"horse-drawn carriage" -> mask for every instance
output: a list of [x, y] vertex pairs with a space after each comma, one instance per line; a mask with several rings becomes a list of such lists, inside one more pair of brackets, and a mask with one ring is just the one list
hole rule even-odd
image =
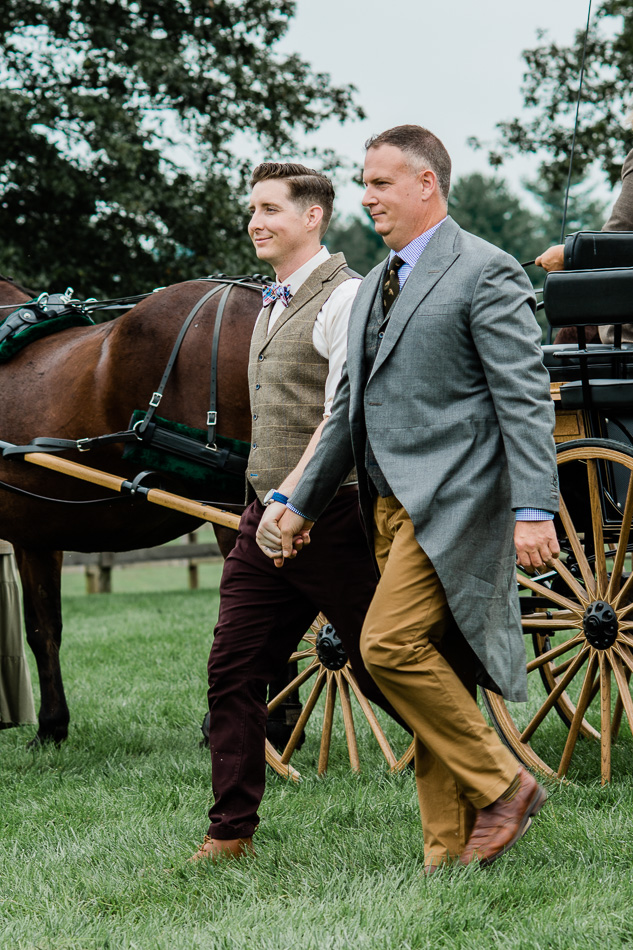
[[[543, 358], [551, 374], [561, 490], [561, 511], [556, 521], [562, 556], [553, 569], [536, 577], [518, 574], [524, 631], [530, 648], [528, 664], [529, 702], [508, 708], [499, 696], [486, 691], [483, 702], [503, 739], [526, 765], [565, 777], [583, 738], [599, 748], [602, 782], [610, 780], [613, 745], [625, 716], [633, 733], [633, 702], [629, 685], [633, 668], [633, 574], [630, 562], [633, 503], [633, 344], [621, 345], [617, 327], [630, 320], [631, 268], [614, 271], [582, 270], [549, 275], [545, 288], [545, 308], [553, 326], [579, 326], [579, 345], [545, 345]], [[49, 337], [34, 344], [13, 364], [0, 368], [0, 388], [6, 408], [0, 439], [23, 443], [42, 435], [73, 440], [70, 458], [82, 463], [86, 440], [128, 427], [131, 412], [160, 401], [162, 414], [177, 423], [195, 427], [205, 417], [215, 436], [234, 443], [248, 440], [249, 417], [245, 353], [259, 302], [246, 286], [227, 305], [224, 325], [216, 294], [213, 305], [197, 308], [174, 359], [170, 384], [157, 398], [156, 375], [168, 364], [179, 329], [210, 289], [195, 282], [168, 288], [129, 312], [114, 331], [100, 328], [69, 330], [61, 347]], [[20, 483], [22, 496], [0, 492], [0, 531], [16, 543], [25, 592], [27, 635], [37, 657], [42, 691], [39, 738], [64, 739], [68, 720], [58, 661], [61, 620], [59, 612], [59, 548], [114, 550], [158, 542], [188, 530], [192, 522], [181, 512], [152, 515], [133, 492], [122, 505], [95, 498], [89, 487], [47, 472], [44, 492], [41, 472], [14, 460], [1, 462], [0, 480]], [[307, 661], [270, 705], [273, 711], [295, 696], [297, 688], [315, 677], [281, 754], [268, 747], [268, 762], [282, 774], [298, 777], [290, 761], [321, 692], [325, 692], [319, 772], [327, 767], [335, 699], [339, 694], [352, 768], [360, 767], [350, 697], [354, 693], [391, 769], [402, 768], [412, 757], [411, 745], [401, 756], [393, 752], [370, 705], [359, 691], [334, 634], [322, 617], [308, 636], [306, 647], [292, 658]], [[100, 467], [113, 471], [130, 487], [141, 466], [122, 459], [121, 447], [110, 443], [99, 457]], [[616, 324], [615, 343], [583, 345], [586, 324]], [[200, 380], [210, 377], [218, 379], [218, 403], [208, 410]], [[223, 506], [240, 500], [240, 491], [225, 485], [215, 499]], [[31, 397], [40, 397], [38, 414], [24, 408], [25, 386]], [[170, 486], [185, 494], [186, 480], [172, 472]], [[57, 385], [56, 403], [49, 406], [41, 397]], [[92, 408], [76, 401], [89, 399], [90, 383], [98, 395]], [[79, 501], [84, 507], [77, 520], [73, 506]], [[87, 532], [86, 512], [96, 513]]]

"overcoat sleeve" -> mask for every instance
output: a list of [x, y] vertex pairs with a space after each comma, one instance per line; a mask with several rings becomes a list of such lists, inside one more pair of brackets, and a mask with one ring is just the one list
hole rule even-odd
[[549, 387], [549, 376], [543, 364], [539, 327], [534, 317], [534, 298], [529, 282], [517, 263], [509, 255], [499, 254], [492, 257], [482, 270], [473, 297], [471, 311], [471, 332], [476, 349], [482, 364], [502, 434], [510, 478], [512, 509], [531, 507], [554, 513], [558, 511], [558, 486], [553, 435], [555, 415]]
[[334, 496], [354, 465], [354, 461], [350, 428], [350, 387], [346, 363], [343, 368], [341, 379], [336, 391], [332, 408], [332, 412], [325, 425], [313, 456], [306, 467], [296, 488], [289, 500], [291, 504], [304, 514], [311, 521], [315, 522]]

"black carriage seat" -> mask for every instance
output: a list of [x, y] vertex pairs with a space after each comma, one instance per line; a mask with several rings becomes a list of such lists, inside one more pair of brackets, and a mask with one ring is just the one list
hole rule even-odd
[[[592, 405], [596, 408], [605, 409], [633, 405], [633, 344], [625, 344], [620, 349], [608, 344], [590, 344], [585, 347], [588, 378], [587, 383], [590, 388]], [[586, 407], [581, 374], [581, 358], [577, 344], [550, 344], [543, 346], [543, 362], [549, 373], [551, 381], [561, 383], [560, 393], [561, 407], [567, 409], [581, 409]]]
[[[560, 395], [561, 407], [567, 409], [608, 409], [633, 406], [633, 344], [621, 344], [621, 326], [633, 323], [633, 267], [619, 267], [553, 272], [547, 275], [544, 287], [544, 304], [548, 320], [554, 329], [569, 326], [577, 327], [579, 344], [548, 345], [543, 348], [543, 359], [553, 382], [561, 382]], [[614, 325], [614, 344], [585, 344], [584, 333], [587, 325]]]

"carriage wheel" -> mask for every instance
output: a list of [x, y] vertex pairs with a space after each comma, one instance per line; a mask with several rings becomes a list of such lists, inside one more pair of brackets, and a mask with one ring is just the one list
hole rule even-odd
[[276, 708], [289, 695], [305, 683], [312, 681], [311, 689], [288, 741], [280, 755], [268, 740], [266, 746], [266, 761], [278, 774], [296, 781], [300, 781], [300, 773], [290, 765], [290, 759], [297, 748], [305, 726], [312, 715], [321, 693], [325, 691], [325, 700], [321, 728], [318, 774], [322, 776], [327, 770], [337, 695], [340, 701], [351, 769], [357, 772], [361, 770], [351, 697], [354, 697], [391, 771], [395, 772], [403, 770], [413, 758], [413, 741], [398, 759], [397, 758], [369, 702], [361, 691], [333, 627], [329, 624], [323, 614], [319, 614], [304, 638], [306, 647], [292, 654], [289, 661], [307, 661], [302, 670], [268, 705], [269, 712]]
[[518, 581], [524, 595], [522, 621], [525, 634], [532, 634], [533, 656], [528, 659], [528, 704], [513, 704], [511, 713], [499, 695], [484, 691], [484, 703], [503, 740], [523, 763], [553, 776], [566, 777], [574, 756], [584, 744], [577, 739], [599, 740], [602, 784], [611, 780], [612, 749], [624, 717], [633, 733], [633, 702], [630, 685], [633, 668], [633, 577], [630, 560], [633, 513], [633, 451], [617, 441], [591, 439], [560, 445], [557, 455], [561, 485], [561, 511], [556, 525], [562, 553], [553, 570], [531, 577], [519, 571]]

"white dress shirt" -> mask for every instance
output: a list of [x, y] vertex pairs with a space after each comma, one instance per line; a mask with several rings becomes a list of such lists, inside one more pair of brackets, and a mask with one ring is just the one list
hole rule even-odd
[[[324, 419], [330, 415], [335, 392], [341, 377], [342, 369], [346, 359], [348, 325], [351, 307], [361, 282], [361, 279], [350, 278], [334, 289], [317, 316], [313, 330], [313, 344], [318, 353], [328, 361], [328, 374], [326, 379], [324, 395]], [[324, 246], [317, 253], [284, 281], [277, 281], [289, 287], [291, 294], [296, 294], [299, 288], [316, 268], [329, 259], [330, 254]], [[267, 332], [270, 333], [276, 322], [286, 309], [280, 300], [276, 300], [270, 313]], [[258, 321], [264, 313], [263, 309], [258, 316]]]

